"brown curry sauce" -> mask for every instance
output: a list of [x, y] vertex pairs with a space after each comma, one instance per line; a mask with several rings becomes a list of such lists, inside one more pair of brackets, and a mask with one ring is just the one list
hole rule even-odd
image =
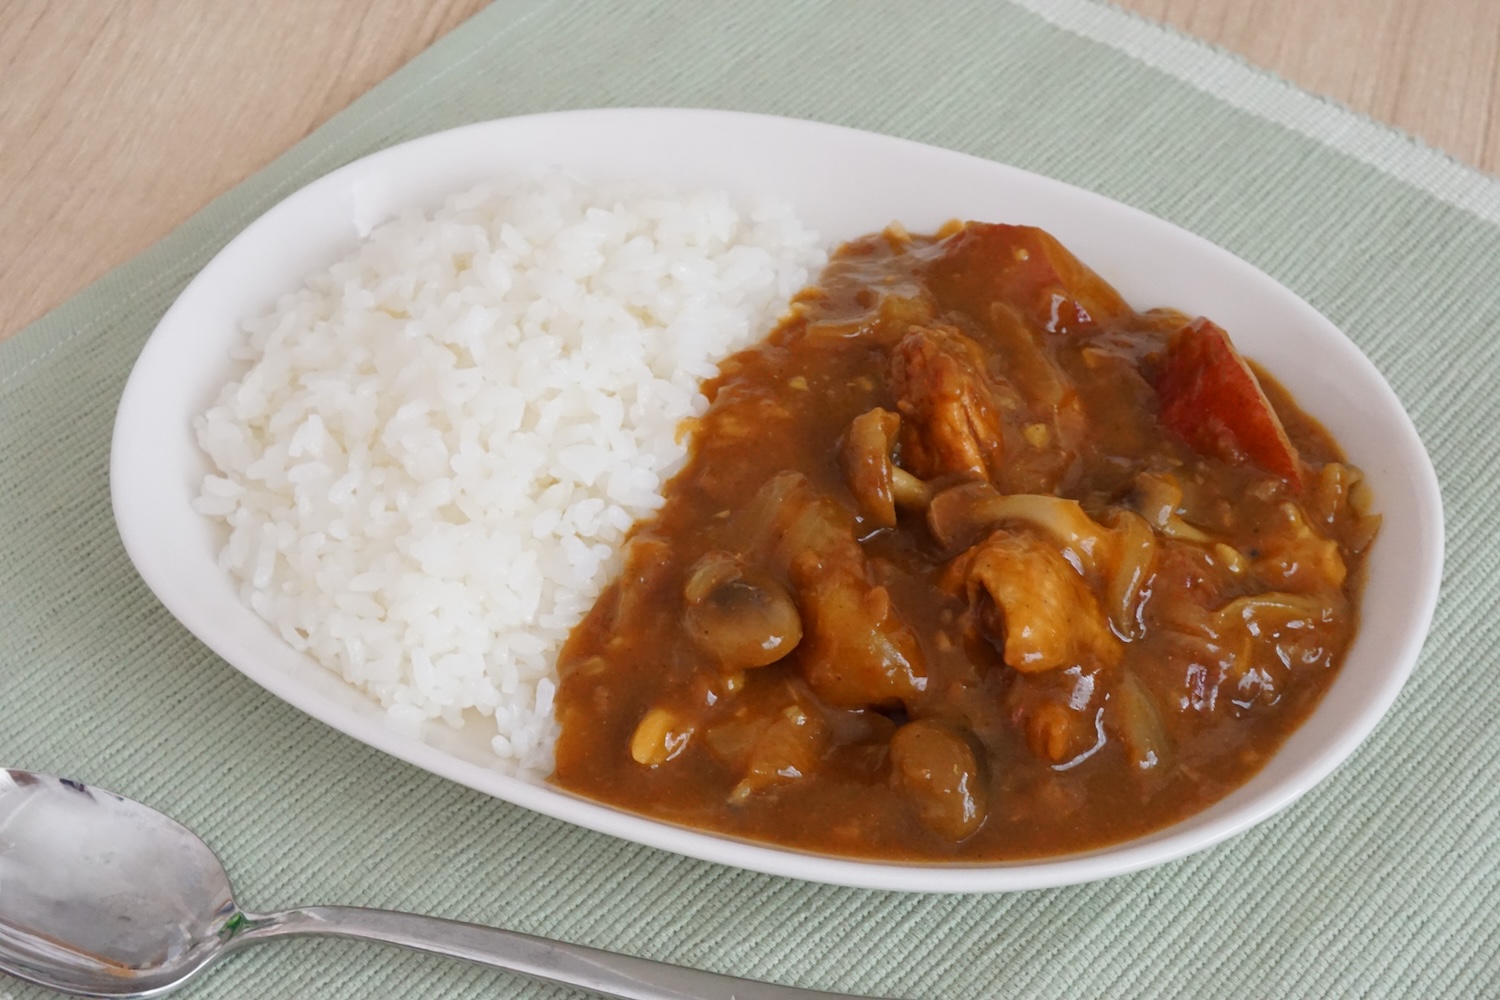
[[713, 405], [692, 430], [690, 460], [667, 487], [665, 507], [630, 536], [622, 573], [571, 637], [561, 657], [555, 783], [596, 800], [684, 825], [831, 854], [932, 861], [1021, 859], [1091, 849], [1161, 828], [1216, 801], [1254, 774], [1325, 693], [1354, 631], [1362, 555], [1377, 530], [1361, 479], [1328, 435], [1263, 373], [1257, 380], [1216, 326], [1164, 309], [1139, 314], [1043, 231], [1019, 227], [953, 223], [934, 236], [914, 237], [897, 228], [847, 243], [764, 342], [726, 360], [705, 390]]

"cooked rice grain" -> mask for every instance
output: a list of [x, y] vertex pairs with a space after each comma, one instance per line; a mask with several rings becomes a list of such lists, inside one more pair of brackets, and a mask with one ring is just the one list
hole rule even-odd
[[243, 599], [291, 644], [380, 700], [394, 726], [416, 733], [430, 720], [494, 726], [492, 748], [515, 769], [543, 774], [551, 768], [555, 653], [616, 569], [617, 548], [632, 523], [661, 505], [660, 488], [685, 458], [677, 425], [707, 407], [698, 387], [723, 356], [759, 338], [825, 255], [784, 205], [738, 206], [723, 192], [680, 193], [635, 183], [588, 184], [558, 173], [494, 183], [450, 198], [437, 212], [406, 214], [376, 229], [352, 256], [319, 273], [246, 326], [245, 372], [194, 425], [217, 472], [206, 477], [197, 507], [228, 526], [220, 564], [240, 580]]

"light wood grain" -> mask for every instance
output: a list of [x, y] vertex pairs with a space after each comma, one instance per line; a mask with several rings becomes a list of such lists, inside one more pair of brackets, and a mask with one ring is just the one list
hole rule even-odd
[[1119, 0], [1120, 5], [1227, 49], [1302, 86], [1411, 133], [1463, 161], [1492, 173], [1500, 169], [1500, 3], [1490, 0]]
[[4, 337], [161, 238], [207, 202], [255, 172], [480, 8], [483, 0], [314, 0], [8, 0], [0, 5], [0, 335]]
[[[168, 233], [207, 202], [264, 165], [481, 7], [484, 0], [315, 0], [0, 0], [0, 338], [7, 336]], [[1493, 172], [1500, 168], [1500, 4], [1490, 0], [1123, 0], [1123, 6], [1231, 50], [1308, 88], [1411, 132], [1473, 165]]]

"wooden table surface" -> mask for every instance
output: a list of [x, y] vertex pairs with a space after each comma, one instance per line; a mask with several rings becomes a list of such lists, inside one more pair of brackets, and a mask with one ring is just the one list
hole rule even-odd
[[[158, 240], [204, 204], [253, 173], [484, 5], [482, 0], [320, 0], [314, 3], [266, 0], [0, 0], [0, 317], [2, 339]], [[1122, 6], [1220, 45], [1309, 89], [1415, 134], [1460, 160], [1491, 172], [1500, 171], [1500, 9], [1495, 0], [1123, 0]]]

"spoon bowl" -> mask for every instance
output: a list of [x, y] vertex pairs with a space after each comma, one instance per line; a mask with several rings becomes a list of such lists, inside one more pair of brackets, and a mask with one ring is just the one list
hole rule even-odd
[[191, 831], [151, 809], [117, 794], [69, 780], [20, 770], [2, 770], [0, 780], [0, 967], [19, 977], [64, 992], [110, 996], [149, 996], [181, 984], [209, 965], [232, 937], [240, 918], [227, 876], [213, 851]]
[[290, 935], [332, 935], [382, 942], [453, 957], [628, 1000], [838, 1000], [838, 995], [739, 979], [512, 932], [432, 917], [351, 907], [317, 906], [259, 915], [243, 912], [234, 901], [230, 881], [219, 859], [203, 840], [169, 817], [122, 796], [72, 780], [16, 769], [0, 769], [0, 972], [61, 992], [88, 997], [152, 997], [176, 989], [243, 945]]

